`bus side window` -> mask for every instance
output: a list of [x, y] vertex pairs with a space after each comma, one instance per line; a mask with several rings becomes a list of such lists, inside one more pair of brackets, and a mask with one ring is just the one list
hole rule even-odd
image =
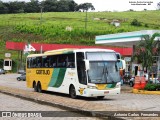
[[34, 68], [36, 67], [36, 57], [34, 57], [33, 56], [32, 61], [31, 67]]
[[35, 67], [40, 68], [42, 65], [42, 58], [41, 57], [37, 57], [37, 66]]
[[48, 67], [48, 57], [47, 56], [43, 56], [42, 59], [42, 66], [44, 67]]
[[45, 66], [46, 67], [48, 67], [48, 63], [46, 61]]
[[49, 61], [48, 56], [45, 61], [45, 66], [46, 68], [49, 67]]
[[52, 58], [52, 62], [50, 63], [52, 63], [52, 67], [55, 68], [57, 67], [57, 59], [58, 57], [57, 56], [53, 56]]
[[75, 56], [74, 55], [76, 54], [68, 54], [67, 57], [67, 67], [70, 68], [75, 68], [75, 58], [74, 60]]
[[52, 68], [54, 67], [55, 69], [56, 65], [57, 57], [53, 55], [49, 56], [48, 55], [49, 61], [49, 67]]
[[31, 68], [31, 58], [27, 58], [27, 68]]
[[58, 57], [58, 61], [57, 66], [61, 68], [62, 66], [62, 68], [66, 67], [66, 55], [59, 55]]

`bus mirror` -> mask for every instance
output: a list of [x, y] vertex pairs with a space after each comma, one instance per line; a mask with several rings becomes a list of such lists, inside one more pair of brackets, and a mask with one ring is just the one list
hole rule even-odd
[[89, 60], [85, 60], [86, 70], [89, 70], [90, 69]]
[[125, 60], [122, 60], [123, 69], [126, 69], [126, 64]]

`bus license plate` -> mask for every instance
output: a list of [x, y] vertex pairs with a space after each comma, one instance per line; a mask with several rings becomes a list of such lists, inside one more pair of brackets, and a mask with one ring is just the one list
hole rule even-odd
[[108, 94], [109, 92], [110, 91], [105, 91], [104, 94]]

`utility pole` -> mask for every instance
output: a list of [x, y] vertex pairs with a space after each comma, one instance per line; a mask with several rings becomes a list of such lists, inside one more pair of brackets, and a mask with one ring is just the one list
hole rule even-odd
[[43, 7], [41, 5], [40, 10], [41, 14], [40, 21], [42, 24], [42, 19]]
[[85, 33], [87, 30], [87, 11], [86, 9], [86, 13], [85, 22]]

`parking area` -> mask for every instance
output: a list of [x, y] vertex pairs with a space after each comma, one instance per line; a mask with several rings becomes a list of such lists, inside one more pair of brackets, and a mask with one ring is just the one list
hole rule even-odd
[[[120, 107], [124, 108], [121, 110], [130, 109], [142, 111], [160, 111], [160, 95], [154, 95], [136, 94], [132, 93], [125, 91], [127, 92], [123, 92], [119, 95], [106, 96], [103, 100], [99, 100], [92, 98], [83, 98], [81, 97], [77, 99], [83, 101], [88, 101], [94, 103], [100, 103], [102, 104], [114, 106], [115, 109], [116, 107], [118, 111]], [[21, 75], [19, 74], [7, 74], [3, 75], [0, 75], [0, 86], [5, 86], [7, 87], [16, 88], [28, 91], [33, 91], [33, 89], [27, 88], [26, 85], [26, 81], [17, 81], [17, 79], [16, 78]], [[59, 94], [57, 95], [59, 96], [70, 99], [68, 96], [61, 94]], [[57, 94], [53, 93], [42, 93], [45, 94], [50, 94], [54, 96], [56, 96]], [[121, 86], [124, 87], [126, 86]]]

